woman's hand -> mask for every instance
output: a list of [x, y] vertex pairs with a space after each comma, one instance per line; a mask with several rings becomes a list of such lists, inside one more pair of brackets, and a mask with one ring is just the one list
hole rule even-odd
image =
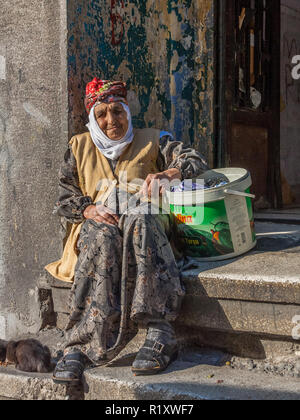
[[98, 223], [105, 223], [111, 225], [118, 225], [119, 219], [119, 217], [112, 212], [109, 208], [99, 204], [95, 205], [91, 205], [86, 208], [83, 214], [86, 219], [91, 219]]
[[161, 194], [164, 188], [164, 184], [169, 183], [174, 180], [177, 179], [181, 180], [181, 172], [179, 169], [175, 168], [171, 168], [163, 172], [155, 174], [149, 174], [146, 179], [142, 187], [141, 191], [143, 196], [147, 196], [150, 197], [153, 192], [155, 196], [155, 190], [158, 185], [159, 187], [159, 194]]

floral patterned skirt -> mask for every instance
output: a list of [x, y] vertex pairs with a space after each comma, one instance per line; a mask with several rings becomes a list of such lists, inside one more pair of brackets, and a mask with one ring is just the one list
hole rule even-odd
[[139, 324], [146, 324], [150, 320], [162, 318], [173, 322], [178, 315], [184, 293], [179, 271], [170, 242], [176, 225], [170, 215], [131, 214], [122, 216], [118, 226], [97, 223], [88, 219], [83, 224], [77, 245], [79, 252], [74, 281], [71, 291], [69, 304], [71, 312], [67, 328], [65, 354], [76, 351], [81, 351], [96, 365], [104, 364], [115, 357], [135, 335]]

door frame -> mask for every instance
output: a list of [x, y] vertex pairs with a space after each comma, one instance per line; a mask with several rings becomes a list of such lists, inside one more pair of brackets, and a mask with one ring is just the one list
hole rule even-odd
[[[245, 121], [245, 114], [243, 110], [234, 110], [235, 74], [233, 70], [235, 65], [235, 52], [232, 47], [235, 43], [235, 35], [233, 30], [235, 11], [235, 0], [218, 0], [215, 5], [216, 23], [216, 59], [217, 61], [215, 106], [216, 116], [216, 145], [215, 162], [218, 167], [230, 166], [230, 148], [231, 130], [233, 123], [237, 123]], [[247, 112], [247, 124], [255, 126], [265, 127], [269, 128], [268, 145], [269, 150], [268, 155], [268, 200], [274, 208], [282, 208], [282, 196], [280, 162], [280, 38], [281, 4], [280, 0], [272, 0], [272, 26], [278, 29], [272, 32], [273, 35], [271, 51], [272, 59], [278, 64], [272, 67], [271, 82], [272, 86], [271, 91], [271, 103], [270, 110], [266, 112], [256, 113]]]

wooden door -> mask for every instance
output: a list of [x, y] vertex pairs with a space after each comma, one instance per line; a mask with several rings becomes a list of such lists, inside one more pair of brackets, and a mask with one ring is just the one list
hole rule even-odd
[[224, 160], [226, 166], [247, 168], [250, 172], [253, 182], [253, 191], [256, 195], [257, 208], [272, 207], [278, 208], [282, 206], [280, 172], [280, 0], [231, 0], [226, 2], [224, 6], [225, 18], [224, 32], [225, 36], [224, 83], [225, 131]]

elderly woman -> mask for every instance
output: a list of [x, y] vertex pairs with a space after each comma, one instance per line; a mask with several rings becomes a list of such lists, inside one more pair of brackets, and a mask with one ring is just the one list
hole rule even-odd
[[[208, 169], [206, 163], [199, 153], [173, 140], [170, 134], [154, 129], [134, 130], [127, 99], [126, 83], [103, 81], [96, 78], [87, 85], [85, 104], [89, 117], [88, 132], [72, 137], [60, 171], [59, 188], [59, 198], [54, 212], [72, 224], [61, 260], [48, 265], [46, 269], [56, 278], [64, 281], [73, 282], [70, 297], [71, 314], [66, 329], [66, 343], [63, 357], [56, 366], [53, 379], [57, 382], [63, 383], [80, 381], [84, 369], [90, 365], [100, 366], [113, 359], [135, 335], [139, 326], [147, 327], [146, 341], [138, 353], [132, 366], [135, 375], [150, 375], [163, 371], [177, 356], [177, 343], [172, 323], [178, 315], [184, 291], [176, 261], [176, 250], [172, 243], [176, 225], [170, 215], [154, 214], [136, 210], [143, 207], [142, 202], [150, 196], [156, 179], [160, 182], [186, 179], [196, 177]], [[136, 197], [134, 212], [128, 204], [131, 199]], [[143, 180], [139, 185], [135, 180]]]

